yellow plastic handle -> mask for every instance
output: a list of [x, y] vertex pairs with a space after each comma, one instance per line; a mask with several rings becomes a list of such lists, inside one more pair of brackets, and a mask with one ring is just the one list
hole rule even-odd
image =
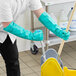
[[[75, 11], [76, 9], [76, 1], [72, 12], [67, 26], [66, 32], [68, 32], [70, 25], [71, 22]], [[62, 42], [59, 48], [58, 53], [58, 60], [60, 57], [61, 53], [64, 46], [65, 41], [63, 39]]]
[[72, 70], [67, 68], [68, 67], [64, 67], [64, 76], [76, 76], [76, 70]]

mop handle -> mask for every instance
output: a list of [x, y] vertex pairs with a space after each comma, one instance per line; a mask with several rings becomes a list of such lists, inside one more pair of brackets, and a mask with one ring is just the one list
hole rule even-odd
[[[76, 2], [75, 4], [70, 17], [66, 30], [66, 32], [68, 32], [70, 25], [71, 22], [76, 8]], [[58, 53], [58, 59], [59, 59], [62, 52], [62, 50], [64, 46], [65, 41], [63, 39], [62, 42], [59, 48]]]

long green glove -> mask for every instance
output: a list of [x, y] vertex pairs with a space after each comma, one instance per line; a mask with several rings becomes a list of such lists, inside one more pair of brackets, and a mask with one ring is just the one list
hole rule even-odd
[[41, 30], [36, 30], [36, 31], [32, 33], [31, 31], [26, 30], [20, 26], [19, 26], [13, 22], [12, 22], [5, 28], [4, 29], [4, 30], [17, 36], [25, 39], [36, 41], [42, 41], [43, 39], [43, 31]]
[[39, 21], [47, 28], [51, 31], [57, 36], [65, 40], [68, 40], [70, 35], [70, 32], [67, 32], [61, 29], [61, 27], [59, 27], [53, 19], [45, 12], [43, 12], [39, 18]]

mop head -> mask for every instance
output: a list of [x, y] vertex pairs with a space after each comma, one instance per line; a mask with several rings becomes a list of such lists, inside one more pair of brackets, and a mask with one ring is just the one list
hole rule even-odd
[[[60, 65], [63, 70], [63, 64], [60, 58], [58, 61], [57, 59], [58, 57], [58, 52], [57, 54], [56, 50], [52, 49], [49, 49], [45, 52], [46, 60], [49, 58], [55, 58], [57, 60]], [[44, 58], [42, 54], [41, 59], [41, 66], [44, 62]]]
[[41, 69], [41, 76], [64, 76], [64, 73], [61, 67], [60, 66], [60, 65], [56, 59], [54, 58], [48, 58], [44, 64], [42, 64]]

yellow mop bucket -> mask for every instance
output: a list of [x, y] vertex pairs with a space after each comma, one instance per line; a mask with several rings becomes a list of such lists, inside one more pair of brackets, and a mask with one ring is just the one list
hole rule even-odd
[[41, 76], [63, 76], [63, 69], [62, 71], [63, 65], [61, 60], [60, 58], [57, 62], [58, 55], [56, 51], [57, 50], [52, 49], [48, 49], [45, 53], [44, 44], [42, 40], [41, 42], [42, 46], [42, 50], [43, 54], [41, 57]]
[[72, 70], [67, 68], [68, 67], [64, 67], [64, 76], [76, 76], [76, 70]]
[[64, 76], [63, 73], [62, 67], [61, 69], [59, 62], [58, 64], [58, 61], [54, 58], [51, 58], [47, 59], [47, 60], [41, 67], [41, 76]]
[[57, 62], [58, 55], [57, 52], [53, 49], [49, 49], [45, 52], [44, 48], [44, 44], [42, 40], [41, 42], [42, 46], [42, 50], [43, 54], [41, 58], [41, 76], [64, 76], [63, 69], [62, 71], [63, 65], [61, 60], [60, 58]]
[[[66, 68], [68, 67], [64, 67], [64, 69], [62, 69], [58, 61], [60, 58], [61, 53], [64, 45], [65, 41], [63, 40], [60, 46], [58, 53], [58, 58], [56, 59], [51, 57], [51, 58], [46, 59], [46, 54], [45, 53], [43, 54], [44, 60], [44, 62], [41, 67], [41, 76], [76, 76], [76, 70], [71, 70]], [[71, 16], [68, 23], [66, 31], [68, 32], [70, 25], [70, 24], [72, 20], [72, 18], [76, 8], [76, 2], [72, 12]], [[44, 50], [44, 48], [42, 49]], [[44, 52], [45, 51], [43, 51], [43, 52]]]

